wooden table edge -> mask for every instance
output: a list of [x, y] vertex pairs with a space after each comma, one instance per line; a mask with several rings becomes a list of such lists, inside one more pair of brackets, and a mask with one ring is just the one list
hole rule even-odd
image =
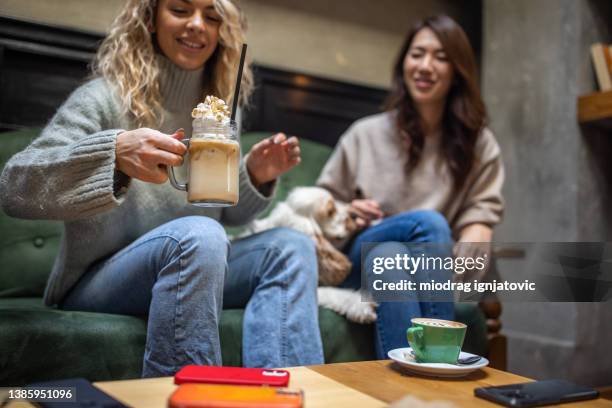
[[[400, 389], [398, 378], [408, 377], [408, 382], [417, 383], [443, 383], [470, 384], [471, 392], [464, 396], [473, 398], [474, 402], [480, 405], [495, 407], [501, 406], [473, 396], [473, 389], [478, 387], [495, 386], [535, 381], [534, 379], [488, 367], [477, 370], [465, 377], [455, 378], [439, 378], [422, 376], [406, 372], [401, 366], [391, 360], [372, 360], [363, 362], [337, 363], [312, 366], [307, 366], [307, 368], [332, 379], [355, 390], [387, 403], [391, 403], [398, 400], [401, 395], [413, 395], [426, 400], [441, 400], [435, 395], [426, 395], [422, 392], [415, 392], [414, 389]], [[603, 406], [612, 407], [612, 402], [605, 394], [596, 399], [554, 406], [571, 408], [576, 407], [598, 407]], [[361, 381], [345, 371], [354, 370], [358, 365], [369, 366], [371, 375], [377, 378], [378, 383], [374, 385], [370, 382]], [[384, 377], [381, 377], [381, 368], [391, 371], [393, 390], [390, 394], [386, 388]], [[473, 381], [477, 381], [477, 385], [473, 385]], [[397, 377], [398, 372], [403, 377]], [[609, 388], [602, 388], [607, 392]], [[424, 388], [417, 387], [421, 391]], [[453, 402], [452, 397], [448, 401]]]

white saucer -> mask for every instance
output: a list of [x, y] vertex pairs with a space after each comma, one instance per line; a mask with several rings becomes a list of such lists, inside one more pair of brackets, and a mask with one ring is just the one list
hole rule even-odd
[[[483, 357], [478, 361], [469, 365], [456, 365], [444, 363], [418, 363], [411, 354], [412, 349], [409, 347], [392, 350], [388, 352], [388, 357], [401, 365], [408, 370], [418, 374], [437, 377], [462, 377], [476, 370], [484, 367], [488, 365], [489, 361]], [[459, 358], [467, 358], [475, 355], [461, 351]]]

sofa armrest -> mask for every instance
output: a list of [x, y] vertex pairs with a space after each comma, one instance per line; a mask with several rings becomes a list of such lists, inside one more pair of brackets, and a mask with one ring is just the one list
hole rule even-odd
[[479, 307], [483, 312], [486, 318], [487, 326], [488, 359], [489, 359], [491, 367], [505, 371], [507, 368], [507, 337], [501, 333], [502, 324], [500, 318], [502, 311], [502, 304], [496, 299], [490, 299], [479, 302]]
[[[488, 357], [491, 367], [505, 371], [507, 368], [507, 337], [501, 333], [502, 325], [500, 317], [502, 313], [502, 305], [498, 298], [494, 295], [488, 295], [479, 302], [479, 307], [483, 312], [486, 318], [487, 332]], [[497, 258], [518, 257], [525, 255], [515, 251], [497, 248], [494, 252], [488, 278], [491, 279], [500, 279], [497, 267]]]

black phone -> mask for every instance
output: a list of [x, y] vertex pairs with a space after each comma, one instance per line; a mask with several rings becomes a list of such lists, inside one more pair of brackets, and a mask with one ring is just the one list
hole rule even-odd
[[474, 393], [476, 396], [499, 404], [508, 407], [532, 407], [584, 400], [597, 398], [599, 395], [598, 391], [586, 386], [579, 385], [563, 380], [543, 380], [531, 382], [501, 386], [475, 388]]
[[[56, 398], [53, 400], [34, 400], [36, 405], [45, 408], [78, 408], [82, 407], [95, 408], [130, 408], [130, 407], [115, 399], [90, 383], [87, 379], [81, 378], [73, 378], [71, 379], [43, 382], [26, 385], [23, 389], [56, 390], [70, 390], [74, 395], [70, 394], [71, 401], [65, 401], [60, 398]], [[67, 396], [63, 392], [61, 396]]]

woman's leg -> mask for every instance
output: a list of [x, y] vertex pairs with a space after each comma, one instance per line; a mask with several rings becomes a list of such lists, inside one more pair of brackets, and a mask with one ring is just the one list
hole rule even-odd
[[317, 272], [317, 263], [314, 242], [305, 235], [288, 228], [276, 228], [232, 242], [229, 258], [229, 269], [224, 292], [224, 308], [245, 308], [243, 335], [243, 365], [247, 367], [280, 367], [317, 364], [323, 364], [323, 354], [318, 322], [318, 310], [316, 292], [318, 279]]
[[183, 366], [189, 364], [221, 365], [221, 357], [218, 332], [218, 326], [222, 302], [224, 279], [226, 273], [229, 244], [225, 231], [219, 223], [209, 218], [196, 216], [177, 219], [152, 230], [109, 258], [93, 266], [79, 281], [63, 301], [62, 309], [134, 315], [148, 315], [147, 336], [143, 368], [143, 377], [172, 375]]
[[[353, 265], [353, 269], [343, 286], [358, 289], [361, 285], [361, 252], [362, 244], [370, 242], [401, 242], [450, 244], [452, 239], [449, 227], [444, 217], [437, 212], [428, 210], [417, 210], [396, 215], [383, 220], [380, 224], [371, 227], [362, 232], [353, 242], [349, 249], [349, 257]], [[380, 302], [377, 313], [375, 345], [378, 358], [387, 358], [387, 352], [395, 348], [407, 347], [406, 330], [411, 324], [410, 320], [414, 317], [425, 316], [452, 320], [454, 316], [454, 307], [452, 302], [432, 302], [418, 298], [418, 293], [403, 292], [406, 297], [413, 296], [412, 300], [406, 301]], [[405, 278], [416, 282], [427, 281], [431, 279], [442, 280], [450, 279], [450, 274], [439, 271], [432, 271], [425, 273], [418, 271], [413, 275], [406, 274]], [[403, 251], [409, 255], [420, 256], [421, 252], [411, 255], [407, 247], [394, 244], [394, 247], [388, 246], [378, 248], [375, 250], [396, 253]], [[451, 255], [435, 253], [437, 256]], [[425, 252], [425, 256], [432, 255]]]

